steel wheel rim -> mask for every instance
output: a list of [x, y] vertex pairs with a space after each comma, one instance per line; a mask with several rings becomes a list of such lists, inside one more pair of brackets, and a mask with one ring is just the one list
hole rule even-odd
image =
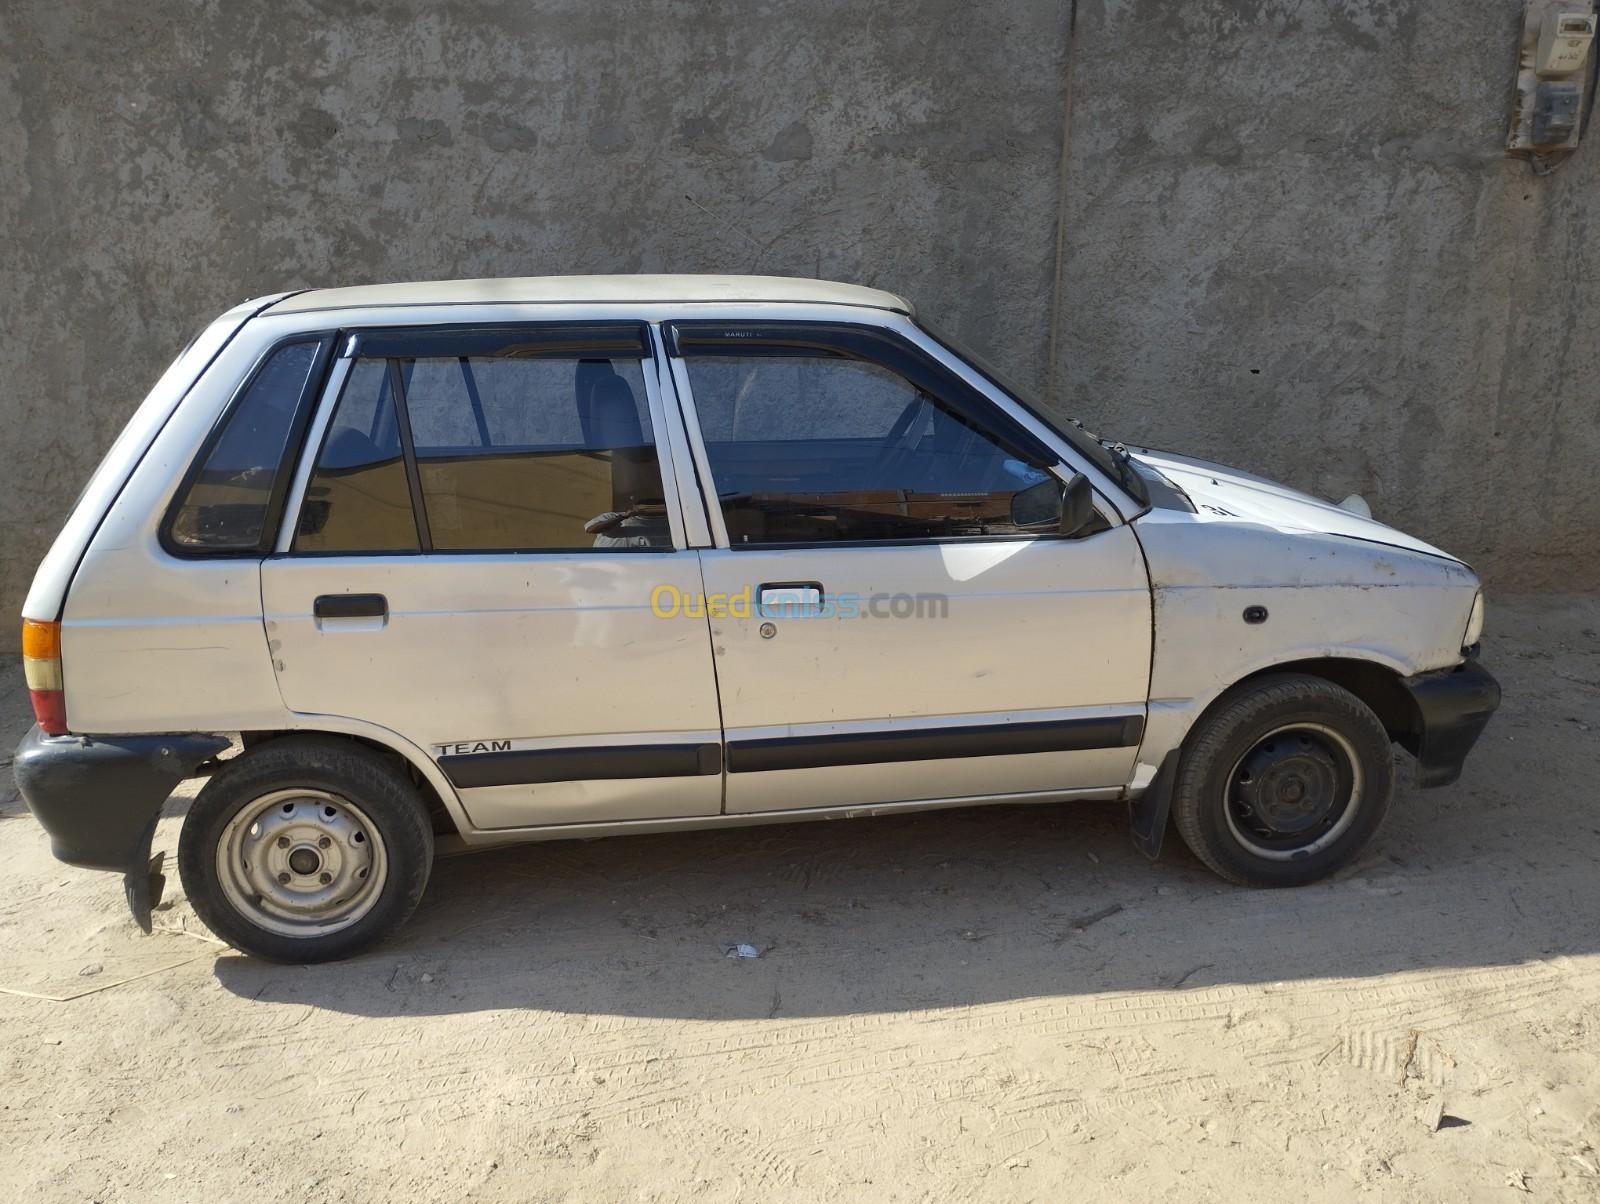
[[359, 922], [377, 903], [387, 878], [388, 858], [381, 834], [362, 810], [344, 798], [316, 789], [285, 789], [263, 795], [241, 808], [225, 827], [216, 849], [216, 869], [223, 893], [233, 907], [253, 925], [284, 937], [307, 938], [338, 932]]
[[[1342, 733], [1324, 724], [1297, 723], [1283, 725], [1262, 735], [1234, 762], [1223, 788], [1223, 813], [1231, 834], [1243, 847], [1256, 856], [1275, 861], [1292, 861], [1312, 855], [1334, 843], [1354, 822], [1362, 801], [1364, 778], [1360, 761], [1352, 744]], [[1307, 736], [1325, 752], [1332, 754], [1339, 770], [1340, 791], [1344, 797], [1333, 799], [1331, 815], [1311, 824], [1303, 834], [1304, 843], [1295, 843], [1295, 833], [1286, 832], [1273, 844], [1264, 843], [1259, 828], [1252, 826], [1248, 809], [1240, 807], [1242, 786], [1241, 769], [1266, 746], [1278, 740], [1299, 739]]]

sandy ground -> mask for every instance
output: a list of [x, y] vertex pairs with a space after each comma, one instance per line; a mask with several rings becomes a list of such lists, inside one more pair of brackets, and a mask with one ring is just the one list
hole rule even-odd
[[[1404, 784], [1387, 827], [1359, 866], [1314, 889], [1267, 893], [1226, 888], [1175, 845], [1153, 866], [1134, 853], [1116, 807], [1004, 809], [718, 833], [537, 846], [440, 861], [419, 915], [395, 943], [343, 965], [289, 969], [250, 962], [209, 942], [174, 883], [152, 938], [132, 928], [115, 878], [61, 867], [0, 774], [0, 985], [74, 1000], [61, 1003], [0, 993], [0, 1200], [885, 1200], [1191, 1199], [1600, 1200], [1600, 598], [1500, 599], [1492, 607], [1487, 662], [1503, 678], [1507, 701], [1456, 786], [1424, 793]], [[23, 695], [4, 693], [5, 748], [26, 728]], [[184, 799], [173, 798], [156, 847], [174, 850]], [[724, 944], [755, 943], [759, 960], [728, 960]]]

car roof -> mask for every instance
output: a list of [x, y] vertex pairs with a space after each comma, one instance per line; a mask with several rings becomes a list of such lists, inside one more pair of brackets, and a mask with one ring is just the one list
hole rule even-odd
[[833, 304], [884, 309], [910, 314], [913, 308], [905, 299], [885, 291], [857, 285], [802, 278], [744, 275], [650, 274], [616, 274], [474, 279], [384, 284], [318, 289], [296, 293], [272, 306], [269, 313], [287, 313], [382, 306], [419, 306], [460, 304], [772, 302]]

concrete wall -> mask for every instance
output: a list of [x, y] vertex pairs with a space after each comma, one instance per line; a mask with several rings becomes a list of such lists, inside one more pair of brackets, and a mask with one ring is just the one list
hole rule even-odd
[[15, 614], [35, 564], [95, 461], [160, 370], [200, 323], [243, 296], [285, 288], [388, 279], [591, 271], [749, 271], [826, 276], [895, 288], [1094, 425], [1126, 437], [1217, 456], [1323, 493], [1366, 492], [1378, 513], [1472, 559], [1497, 583], [1600, 582], [1596, 320], [1600, 310], [1589, 242], [1597, 159], [1593, 142], [1547, 180], [1498, 155], [1516, 42], [1513, 0], [1227, 0], [881, 4], [736, 0], [273, 4], [12, 0], [0, 19], [0, 613]]
[[1124, 435], [1240, 464], [1328, 497], [1361, 491], [1377, 515], [1469, 559], [1493, 584], [1600, 584], [1600, 126], [1560, 170], [1543, 179], [1501, 156], [1522, 6], [1507, 0], [1139, 0], [1138, 4], [1080, 0], [1074, 56], [1060, 336], [1054, 371], [1066, 404]]

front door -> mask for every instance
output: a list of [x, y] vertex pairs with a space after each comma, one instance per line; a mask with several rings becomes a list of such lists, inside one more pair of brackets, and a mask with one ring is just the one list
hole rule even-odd
[[698, 553], [686, 550], [669, 458], [657, 453], [661, 398], [645, 326], [636, 323], [358, 331], [346, 338], [312, 439], [297, 522], [262, 570], [264, 615], [282, 695], [292, 711], [343, 716], [387, 728], [428, 751], [455, 786], [474, 826], [486, 828], [715, 814], [721, 806], [721, 733], [706, 628], [659, 621], [649, 603], [658, 586], [699, 591]]
[[702, 475], [714, 481], [712, 524], [716, 547], [701, 555], [727, 749], [726, 811], [733, 813], [923, 800], [1050, 797], [1120, 788], [1130, 776], [1146, 709], [1152, 620], [1147, 575], [1133, 531], [1109, 510], [1069, 536], [1037, 521], [1037, 507], [1012, 503], [1026, 489], [1049, 495], [1071, 471], [1055, 451], [903, 333], [868, 326], [684, 321], [668, 331], [673, 377], [683, 401]]

